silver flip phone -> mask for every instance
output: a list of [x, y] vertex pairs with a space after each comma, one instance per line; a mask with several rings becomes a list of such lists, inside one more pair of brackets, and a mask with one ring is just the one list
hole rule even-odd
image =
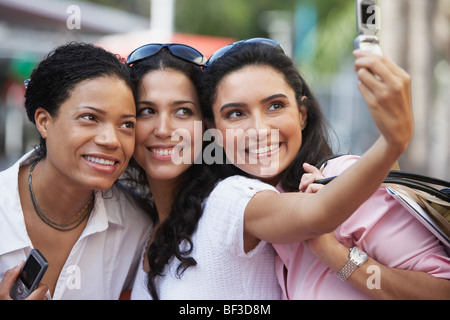
[[36, 249], [32, 249], [25, 263], [22, 268], [20, 273], [18, 277], [14, 283], [10, 291], [10, 297], [15, 300], [23, 300], [31, 294], [36, 288], [38, 286], [48, 267], [48, 263], [44, 256]]
[[357, 31], [359, 35], [355, 38], [354, 43], [354, 48], [357, 49], [366, 50], [379, 55], [382, 55], [382, 51], [379, 42], [378, 38], [376, 35], [380, 27], [380, 11], [377, 5], [375, 0], [356, 0], [356, 13]]

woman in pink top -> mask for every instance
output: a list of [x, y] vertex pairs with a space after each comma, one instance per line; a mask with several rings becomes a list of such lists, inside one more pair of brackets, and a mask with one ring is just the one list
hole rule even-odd
[[[276, 262], [278, 277], [283, 286], [284, 299], [330, 299], [411, 298], [415, 297], [448, 299], [449, 295], [448, 283], [442, 282], [444, 291], [440, 294], [439, 285], [433, 289], [431, 282], [429, 288], [436, 291], [434, 296], [425, 291], [422, 296], [415, 296], [414, 290], [420, 288], [418, 279], [410, 282], [409, 277], [415, 277], [415, 272], [404, 274], [404, 270], [420, 271], [444, 279], [450, 279], [450, 260], [436, 237], [431, 233], [412, 215], [403, 208], [384, 188], [380, 188], [349, 218], [332, 233], [309, 240], [305, 243], [299, 243], [288, 245], [274, 245], [279, 256]], [[356, 269], [345, 283], [335, 275], [347, 261], [348, 248], [359, 247], [371, 257], [361, 267]], [[344, 156], [328, 161], [322, 175], [315, 171], [314, 179], [338, 175], [357, 160], [357, 156]], [[302, 189], [308, 188], [315, 189], [316, 185], [302, 182]], [[403, 288], [402, 292], [395, 290], [397, 286]], [[409, 289], [411, 295], [404, 296], [401, 292], [408, 293]]]
[[[286, 207], [286, 201], [266, 191], [257, 193], [247, 206], [244, 226], [245, 244], [260, 240], [272, 242], [280, 256], [277, 266], [279, 281], [286, 298], [346, 299], [377, 298], [450, 298], [450, 262], [438, 240], [418, 223], [379, 187], [379, 175], [385, 176], [393, 162], [404, 150], [410, 137], [412, 120], [409, 76], [389, 59], [365, 52], [355, 51], [355, 66], [360, 82], [359, 87], [381, 136], [369, 150], [357, 162], [355, 158], [340, 158], [329, 162], [323, 175], [341, 175], [319, 191], [322, 205], [337, 213], [352, 203], [360, 202], [353, 209], [357, 211], [332, 233], [310, 240], [319, 234], [300, 229], [296, 236], [294, 215], [290, 220], [282, 208]], [[202, 94], [203, 113], [208, 124], [221, 133], [218, 144], [223, 145], [228, 161], [233, 164], [222, 166], [238, 174], [257, 178], [284, 191], [290, 192], [298, 190], [301, 176], [305, 173], [318, 174], [308, 163], [316, 164], [332, 154], [328, 141], [326, 124], [317, 101], [296, 69], [292, 60], [286, 56], [278, 43], [268, 39], [250, 39], [224, 47], [214, 54], [206, 64]], [[315, 218], [324, 214], [320, 209], [312, 212], [306, 200], [301, 207]], [[358, 266], [349, 262], [349, 248], [352, 248], [352, 259], [359, 257]], [[385, 146], [395, 146], [397, 155], [386, 152]], [[316, 203], [317, 198], [311, 197], [309, 201]], [[373, 184], [373, 189], [369, 192], [368, 184]]]

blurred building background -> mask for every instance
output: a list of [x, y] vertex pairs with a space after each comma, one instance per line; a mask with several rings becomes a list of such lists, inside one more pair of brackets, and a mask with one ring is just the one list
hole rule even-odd
[[[35, 131], [26, 118], [23, 106], [24, 82], [38, 62], [56, 46], [72, 41], [80, 41], [96, 43], [124, 57], [139, 45], [151, 42], [179, 42], [193, 45], [208, 56], [221, 46], [239, 39], [254, 37], [270, 37], [281, 42], [286, 50], [296, 61], [300, 70], [312, 87], [322, 105], [336, 136], [335, 153], [363, 153], [378, 136], [364, 102], [357, 88], [357, 81], [353, 68], [352, 43], [356, 35], [355, 0], [213, 0], [93, 0], [89, 1], [45, 0], [0, 0], [0, 170], [4, 169], [37, 143]], [[400, 161], [402, 169], [424, 173], [450, 180], [450, 0], [379, 0], [382, 16], [379, 35], [384, 53], [410, 73], [412, 77], [413, 101], [416, 128], [412, 143]]]

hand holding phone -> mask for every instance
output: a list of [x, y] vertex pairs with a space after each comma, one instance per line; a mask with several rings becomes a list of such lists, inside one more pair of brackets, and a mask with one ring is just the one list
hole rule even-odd
[[23, 300], [29, 296], [37, 287], [41, 281], [48, 267], [48, 263], [44, 256], [36, 249], [32, 249], [19, 274], [16, 280], [12, 286], [9, 294], [12, 299], [17, 300]]

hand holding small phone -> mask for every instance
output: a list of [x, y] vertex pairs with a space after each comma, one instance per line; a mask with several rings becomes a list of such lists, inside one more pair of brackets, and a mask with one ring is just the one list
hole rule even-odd
[[9, 293], [10, 298], [14, 300], [23, 300], [27, 298], [39, 299], [43, 299], [48, 289], [43, 284], [40, 288], [39, 292], [31, 296], [37, 287], [39, 286], [43, 276], [48, 268], [48, 263], [44, 256], [37, 250], [33, 249], [30, 253], [26, 261], [19, 270], [20, 265], [15, 268], [8, 271], [5, 276], [0, 285], [0, 295], [4, 295], [5, 288], [10, 288]]

